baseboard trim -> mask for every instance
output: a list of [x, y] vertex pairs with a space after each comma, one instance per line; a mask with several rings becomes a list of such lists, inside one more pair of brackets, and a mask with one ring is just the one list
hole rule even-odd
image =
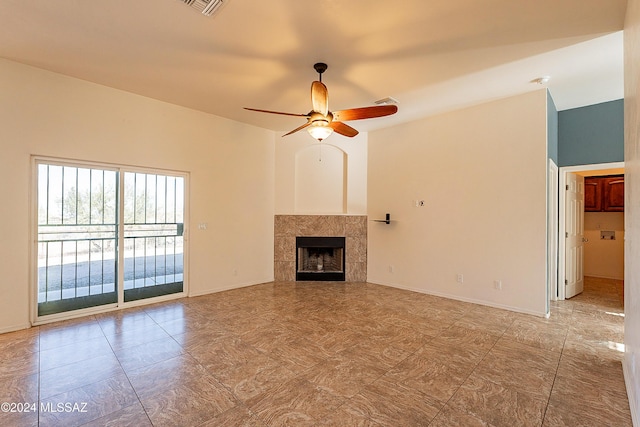
[[549, 315], [545, 312], [539, 312], [496, 303], [489, 301], [463, 297], [455, 295], [434, 291], [432, 291], [395, 284], [389, 283], [384, 283], [368, 281], [368, 283], [376, 284], [419, 293], [445, 298], [465, 302], [511, 311], [541, 317], [546, 317]]
[[31, 328], [33, 326], [29, 323], [24, 323], [22, 324], [14, 325], [2, 328], [0, 328], [0, 334], [3, 334], [17, 331]]
[[206, 290], [198, 292], [193, 292], [189, 293], [188, 297], [197, 297], [230, 290], [243, 288], [268, 283], [272, 283], [275, 281], [272, 279], [268, 280], [255, 282], [246, 282], [238, 284], [230, 285], [218, 288]]
[[638, 409], [636, 402], [638, 397], [636, 394], [636, 390], [633, 386], [634, 382], [633, 383], [634, 378], [632, 377], [627, 364], [627, 359], [626, 354], [622, 364], [623, 374], [627, 395], [629, 403], [633, 426], [640, 426], [640, 421]]
[[606, 279], [611, 280], [624, 281], [624, 277], [616, 277], [602, 276], [590, 274], [586, 274], [585, 272], [584, 276], [585, 278], [588, 277], [599, 279]]

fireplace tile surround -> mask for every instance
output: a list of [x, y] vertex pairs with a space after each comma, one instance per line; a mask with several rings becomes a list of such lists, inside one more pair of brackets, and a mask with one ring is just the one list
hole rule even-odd
[[296, 237], [316, 237], [320, 236], [331, 237], [345, 237], [345, 260], [346, 282], [365, 282], [367, 278], [367, 216], [361, 215], [274, 215], [274, 280], [279, 281], [295, 281], [296, 273]]

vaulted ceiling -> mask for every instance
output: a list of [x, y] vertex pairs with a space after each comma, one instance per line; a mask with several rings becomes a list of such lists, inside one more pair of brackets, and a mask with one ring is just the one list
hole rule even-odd
[[0, 57], [273, 130], [289, 130], [301, 123], [299, 118], [267, 115], [243, 110], [242, 106], [306, 114], [310, 109], [310, 83], [318, 77], [312, 65], [321, 61], [330, 65], [322, 80], [328, 87], [331, 110], [372, 105], [376, 100], [391, 96], [399, 101], [400, 112], [392, 117], [358, 122], [358, 130], [369, 130], [541, 88], [532, 80], [547, 75], [552, 79], [546, 84], [559, 110], [623, 98], [622, 32], [627, 0], [405, 0], [398, 2], [378, 0], [227, 0], [215, 15], [207, 17], [178, 0], [110, 0], [106, 1], [66, 0], [1, 0], [0, 5]]

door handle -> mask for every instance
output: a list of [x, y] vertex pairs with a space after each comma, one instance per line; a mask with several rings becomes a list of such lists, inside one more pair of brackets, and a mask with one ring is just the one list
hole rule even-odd
[[583, 243], [586, 243], [590, 240], [587, 238], [583, 237], [582, 240]]

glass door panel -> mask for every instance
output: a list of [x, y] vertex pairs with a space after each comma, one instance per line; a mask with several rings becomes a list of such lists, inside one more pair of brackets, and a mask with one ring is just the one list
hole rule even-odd
[[117, 171], [45, 164], [38, 164], [38, 263], [37, 279], [38, 295], [38, 316], [117, 302], [117, 217]]
[[123, 195], [124, 207], [124, 301], [131, 301], [163, 295], [183, 292], [184, 256], [184, 242], [183, 238], [184, 220], [184, 178], [180, 177], [152, 174], [124, 172], [124, 191]]

